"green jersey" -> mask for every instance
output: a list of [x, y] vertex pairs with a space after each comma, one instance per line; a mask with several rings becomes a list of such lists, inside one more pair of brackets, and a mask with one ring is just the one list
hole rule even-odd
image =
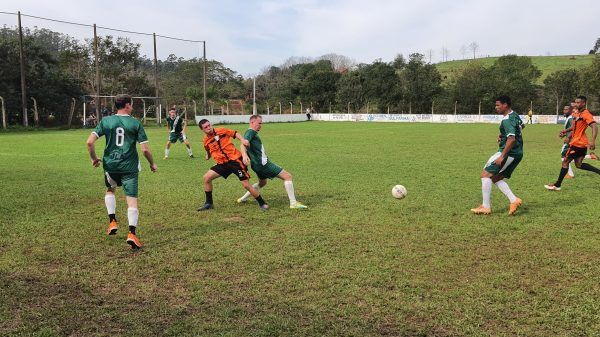
[[[570, 115], [566, 120], [564, 125], [564, 129], [567, 129], [571, 127], [573, 123], [573, 117]], [[566, 137], [569, 138], [571, 135], [572, 131], [570, 131], [566, 133]]]
[[144, 143], [149, 142], [144, 129], [138, 120], [128, 115], [113, 115], [102, 119], [93, 132], [98, 137], [106, 136], [106, 145], [103, 157], [103, 167], [106, 172], [115, 173], [128, 173], [139, 172], [141, 168], [135, 142]]
[[512, 148], [508, 153], [509, 156], [522, 155], [523, 153], [523, 146], [522, 129], [523, 123], [520, 117], [515, 111], [512, 111], [504, 117], [501, 122], [499, 127], [501, 139], [500, 140], [498, 152], [502, 152], [506, 145], [507, 140], [509, 136], [515, 136], [515, 142]]
[[174, 133], [178, 134], [182, 132], [183, 130], [183, 118], [181, 118], [178, 114], [174, 119], [170, 118], [170, 116], [166, 118], [170, 131], [170, 133]]
[[247, 153], [251, 161], [251, 167], [258, 168], [267, 164], [268, 160], [264, 147], [260, 138], [257, 132], [253, 129], [249, 129], [244, 133], [244, 138], [249, 141], [250, 145], [251, 146], [247, 149]]

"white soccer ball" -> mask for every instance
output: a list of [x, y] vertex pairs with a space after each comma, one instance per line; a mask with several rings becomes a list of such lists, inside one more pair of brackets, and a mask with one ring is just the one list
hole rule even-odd
[[397, 185], [393, 187], [392, 192], [393, 197], [399, 199], [403, 199], [407, 194], [407, 189], [402, 185]]

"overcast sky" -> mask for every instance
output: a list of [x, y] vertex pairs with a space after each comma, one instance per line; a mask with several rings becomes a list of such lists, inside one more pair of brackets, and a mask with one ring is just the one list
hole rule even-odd
[[[297, 0], [279, 1], [257, 0], [214, 0], [127, 1], [105, 0], [101, 2], [61, 0], [1, 0], [0, 11], [16, 12], [62, 20], [163, 35], [195, 40], [207, 40], [207, 58], [216, 59], [245, 76], [257, 73], [267, 66], [281, 64], [290, 56], [316, 57], [329, 53], [339, 53], [360, 62], [369, 63], [379, 58], [389, 62], [399, 53], [407, 55], [416, 51], [428, 55], [429, 50], [433, 51], [433, 63], [441, 60], [443, 46], [449, 50], [449, 59], [463, 58], [460, 49], [474, 41], [480, 45], [478, 56], [511, 54], [528, 55], [549, 55], [586, 54], [600, 35], [600, 0], [545, 1], [529, 0], [506, 0], [502, 1], [470, 0], [441, 1], [427, 0], [416, 1], [366, 0]], [[187, 58], [200, 56], [201, 45], [158, 39], [158, 56], [163, 59], [170, 54]], [[80, 38], [93, 36], [92, 29], [24, 17], [22, 25], [44, 27]], [[100, 35], [122, 35], [142, 44], [142, 52], [152, 58], [152, 38], [100, 30]], [[0, 14], [0, 25], [16, 25], [16, 17]]]

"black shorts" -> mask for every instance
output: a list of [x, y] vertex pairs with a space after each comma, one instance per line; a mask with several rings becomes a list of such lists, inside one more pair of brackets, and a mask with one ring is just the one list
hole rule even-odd
[[587, 153], [587, 147], [582, 148], [580, 147], [570, 146], [567, 150], [566, 157], [568, 160], [572, 160], [580, 157], [584, 157]]
[[240, 181], [248, 180], [250, 177], [246, 166], [239, 160], [233, 160], [222, 164], [218, 164], [210, 168], [224, 178], [226, 179], [230, 174], [234, 174], [238, 177]]

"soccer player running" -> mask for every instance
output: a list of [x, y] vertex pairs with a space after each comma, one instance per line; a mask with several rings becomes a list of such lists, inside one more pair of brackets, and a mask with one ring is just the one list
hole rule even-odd
[[151, 172], [155, 172], [157, 168], [153, 160], [152, 154], [148, 146], [148, 139], [141, 123], [130, 115], [132, 109], [132, 98], [128, 95], [117, 95], [115, 99], [116, 114], [103, 118], [88, 138], [87, 146], [93, 167], [100, 166], [100, 160], [95, 153], [95, 143], [101, 136], [106, 136], [106, 144], [102, 161], [104, 172], [104, 179], [107, 190], [105, 196], [105, 202], [109, 217], [108, 235], [116, 234], [118, 227], [116, 216], [116, 205], [115, 190], [118, 186], [122, 186], [125, 193], [128, 207], [128, 215], [129, 231], [126, 241], [133, 249], [141, 248], [142, 244], [136, 234], [136, 230], [138, 223], [138, 175], [141, 167], [136, 147], [136, 142], [140, 144], [142, 152], [150, 165]]
[[[587, 163], [583, 163], [588, 147], [591, 151], [595, 150], [595, 145], [598, 128], [596, 123], [591, 113], [586, 108], [587, 98], [584, 96], [578, 96], [575, 101], [575, 106], [579, 111], [578, 115], [574, 116], [572, 130], [571, 139], [557, 180], [554, 184], [544, 185], [547, 190], [554, 191], [560, 191], [563, 180], [568, 173], [569, 165], [571, 161], [575, 161], [575, 166], [579, 169], [585, 170], [600, 174], [600, 169], [597, 168]], [[586, 134], [586, 130], [589, 125], [592, 129], [592, 141], [590, 142]], [[566, 130], [561, 131], [561, 135], [566, 134]]]
[[508, 215], [514, 215], [522, 203], [522, 200], [514, 195], [509, 186], [504, 180], [510, 178], [513, 172], [523, 158], [523, 145], [522, 130], [524, 126], [522, 121], [518, 114], [511, 107], [511, 99], [507, 96], [501, 96], [496, 99], [495, 106], [496, 111], [504, 116], [500, 124], [499, 148], [497, 153], [491, 156], [485, 165], [481, 175], [483, 204], [478, 207], [470, 210], [475, 214], [491, 214], [491, 196], [492, 184], [495, 183], [502, 193], [506, 195], [510, 202]]
[[[263, 145], [258, 133], [262, 126], [262, 117], [259, 115], [251, 115], [249, 122], [249, 129], [245, 132], [244, 137], [249, 143], [248, 152], [252, 169], [257, 175], [260, 181], [252, 186], [258, 191], [267, 184], [267, 179], [271, 179], [278, 177], [284, 181], [284, 187], [288, 195], [291, 209], [307, 209], [308, 207], [297, 201], [294, 190], [291, 174], [269, 160], [267, 156]], [[248, 192], [236, 201], [239, 203], [244, 202], [252, 195]]]
[[190, 158], [194, 158], [190, 143], [185, 134], [186, 123], [185, 120], [178, 115], [177, 114], [175, 109], [171, 109], [169, 112], [169, 116], [166, 118], [167, 124], [167, 128], [169, 131], [169, 138], [166, 144], [164, 160], [168, 159], [170, 151], [171, 144], [179, 141], [184, 143], [187, 149], [188, 154]]
[[[561, 150], [561, 163], [565, 159], [571, 138], [573, 119], [573, 111], [577, 109], [569, 105], [563, 107], [563, 114], [566, 118], [563, 130], [559, 133], [559, 137], [564, 138], [564, 143]], [[568, 173], [564, 178], [570, 179], [574, 178], [574, 173], [570, 162], [568, 168]]]
[[[236, 175], [245, 189], [256, 199], [261, 210], [266, 211], [269, 207], [263, 199], [258, 191], [251, 186], [249, 182], [250, 177], [247, 171], [247, 165], [250, 161], [246, 151], [249, 142], [240, 135], [237, 131], [224, 128], [213, 128], [210, 122], [205, 119], [199, 121], [199, 126], [205, 134], [203, 142], [206, 153], [206, 161], [212, 157], [215, 161], [216, 165], [210, 168], [203, 177], [204, 187], [206, 198], [205, 202], [197, 211], [205, 211], [214, 208], [212, 192], [213, 188], [212, 181], [217, 178], [222, 177], [226, 179], [232, 173]], [[232, 142], [232, 138], [238, 138], [242, 143], [239, 151]]]

